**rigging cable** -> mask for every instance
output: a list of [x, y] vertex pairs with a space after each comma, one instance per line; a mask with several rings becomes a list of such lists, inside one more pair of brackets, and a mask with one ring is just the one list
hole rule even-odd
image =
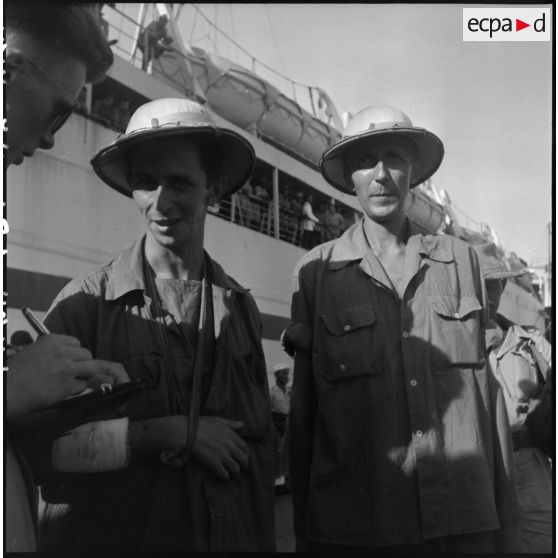
[[481, 227], [481, 223], [475, 220], [470, 217], [463, 211], [453, 202], [452, 201], [451, 206], [451, 207], [456, 210], [472, 224], [480, 228]]
[[263, 4], [264, 8], [268, 21], [271, 31], [272, 36], [277, 53], [277, 54], [282, 71], [286, 74], [285, 69], [281, 56], [280, 51], [274, 30], [269, 13], [267, 4]]
[[232, 35], [233, 39], [235, 42], [233, 43], [235, 46], [235, 54], [236, 62], [239, 63], [238, 46], [236, 45], [236, 36], [234, 24], [234, 19], [233, 14], [232, 5], [233, 4], [229, 3], [229, 7], [231, 24]]
[[200, 15], [209, 25], [217, 30], [222, 35], [234, 44], [241, 51], [245, 54], [252, 60], [256, 62], [263, 67], [272, 73], [291, 83], [307, 88], [308, 87], [316, 88], [315, 87], [292, 79], [278, 71], [261, 61], [255, 57], [248, 51], [235, 41], [226, 33], [220, 29], [215, 27], [214, 23], [203, 13], [197, 4], [192, 4], [193, 7], [198, 11]]
[[[256, 63], [269, 71], [273, 74], [283, 79], [292, 85], [294, 91], [294, 86], [296, 85], [309, 90], [314, 90], [318, 88], [292, 79], [271, 67], [258, 59], [243, 47], [234, 39], [215, 25], [203, 12], [197, 4], [192, 4], [192, 5], [196, 11], [196, 18], [198, 13], [205, 21], [208, 25], [214, 29], [216, 33], [218, 32], [231, 42], [240, 51], [249, 57], [252, 67], [252, 71], [256, 73]], [[125, 19], [136, 25], [138, 25], [137, 21], [118, 9], [114, 8], [115, 11], [121, 15], [121, 18]], [[207, 37], [211, 43], [213, 42], [210, 31], [209, 33], [194, 42], [198, 42]], [[177, 49], [173, 48], [174, 52], [181, 57], [188, 58], [188, 57]], [[143, 27], [140, 23], [139, 27], [143, 29]], [[193, 33], [194, 29], [192, 29], [192, 37]]]
[[217, 11], [218, 7], [218, 4], [215, 4], [214, 11], [214, 20], [215, 24], [214, 31], [214, 44], [216, 52], [218, 50], [217, 45], [217, 40], [218, 34], [217, 36], [218, 22], [218, 15]]
[[192, 44], [193, 37], [196, 24], [198, 15], [198, 14], [197, 10], [194, 14], [194, 18], [192, 28], [190, 35], [190, 37], [188, 43], [191, 44]]

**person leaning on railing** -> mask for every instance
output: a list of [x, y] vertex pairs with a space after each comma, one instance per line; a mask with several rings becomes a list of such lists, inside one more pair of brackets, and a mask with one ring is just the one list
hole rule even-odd
[[320, 231], [316, 229], [316, 225], [322, 224], [320, 221], [314, 214], [312, 206], [313, 198], [312, 194], [307, 194], [306, 199], [302, 207], [302, 247], [305, 248], [310, 249], [320, 243]]
[[142, 70], [146, 71], [152, 59], [158, 59], [160, 55], [166, 52], [172, 52], [174, 49], [170, 46], [174, 40], [168, 34], [166, 27], [169, 18], [163, 14], [156, 20], [152, 22], [144, 29], [140, 33], [138, 37], [138, 49], [143, 53]]

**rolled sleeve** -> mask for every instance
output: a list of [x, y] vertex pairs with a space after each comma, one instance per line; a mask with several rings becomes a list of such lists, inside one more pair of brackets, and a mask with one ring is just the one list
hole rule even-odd
[[294, 271], [292, 282], [291, 322], [283, 333], [282, 338], [283, 347], [290, 356], [294, 356], [297, 350], [309, 353], [311, 352], [313, 334], [312, 325], [313, 315], [312, 300], [310, 294], [314, 292], [307, 276], [304, 265], [299, 265]]
[[291, 322], [283, 334], [282, 339], [283, 345], [288, 354], [292, 357], [297, 350], [309, 352], [311, 351], [312, 331], [307, 325], [300, 322]]

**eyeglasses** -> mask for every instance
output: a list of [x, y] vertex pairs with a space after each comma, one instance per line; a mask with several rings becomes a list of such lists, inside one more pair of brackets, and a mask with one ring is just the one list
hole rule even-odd
[[68, 93], [60, 82], [54, 78], [40, 65], [38, 63], [27, 57], [22, 55], [23, 58], [37, 70], [60, 91], [65, 101], [65, 107], [52, 117], [53, 119], [49, 129], [51, 135], [54, 135], [66, 122], [71, 114], [80, 104], [79, 100]]

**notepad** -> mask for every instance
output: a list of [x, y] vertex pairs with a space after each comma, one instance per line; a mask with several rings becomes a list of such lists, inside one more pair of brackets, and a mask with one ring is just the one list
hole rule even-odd
[[152, 386], [150, 382], [143, 380], [133, 380], [108, 389], [100, 387], [91, 391], [67, 398], [50, 407], [29, 413], [10, 421], [10, 431], [16, 435], [23, 443], [32, 443], [41, 440], [51, 440], [76, 427], [89, 422], [106, 419], [108, 415], [116, 412], [124, 406], [133, 398]]

